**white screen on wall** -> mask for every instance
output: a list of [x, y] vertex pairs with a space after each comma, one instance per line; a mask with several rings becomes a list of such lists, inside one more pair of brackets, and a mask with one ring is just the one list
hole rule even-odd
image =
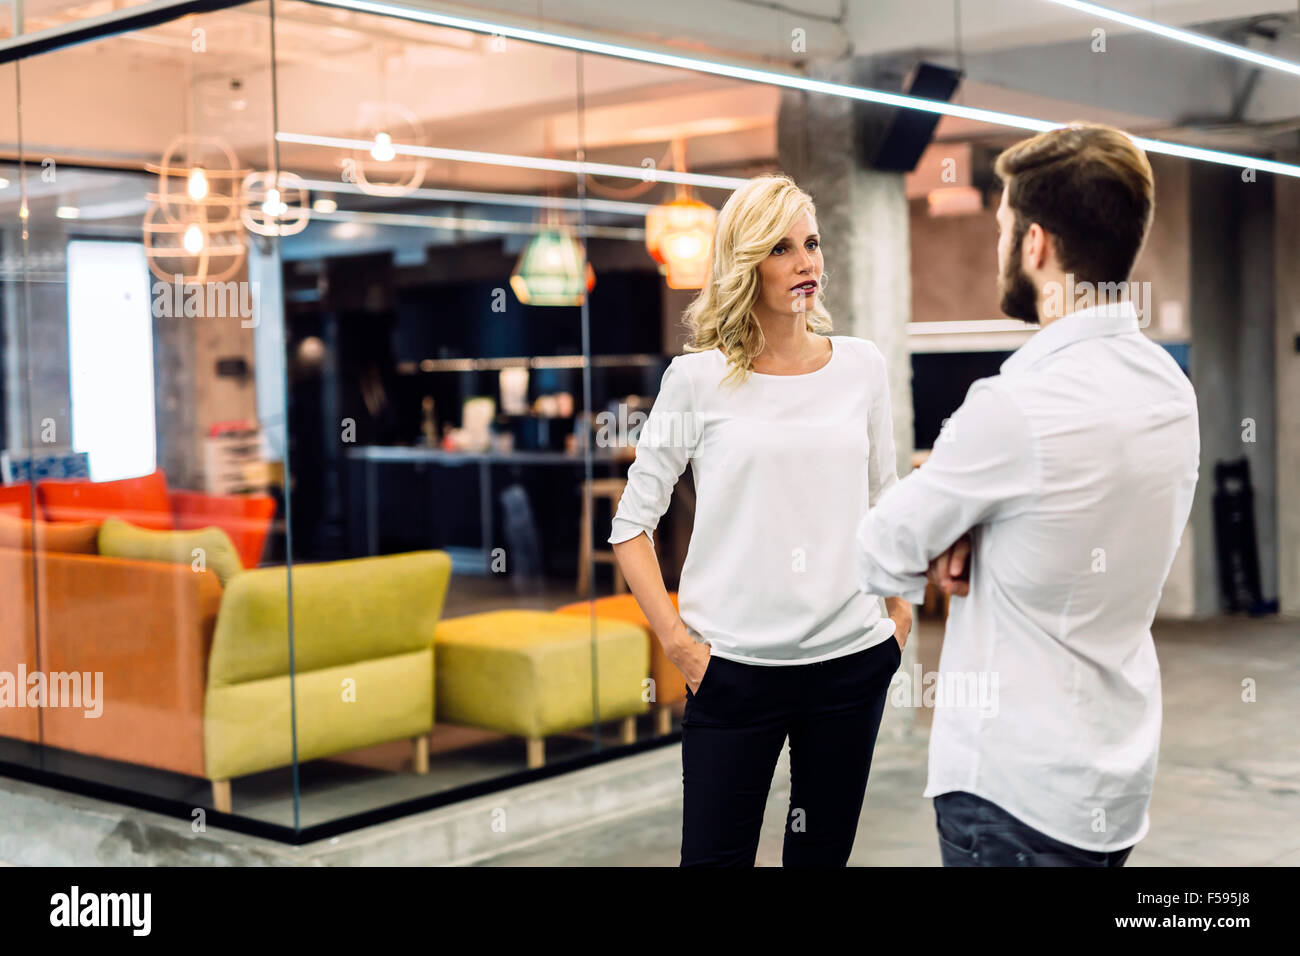
[[142, 244], [116, 241], [75, 240], [68, 243], [67, 270], [72, 443], [75, 451], [87, 452], [91, 477], [96, 482], [150, 474], [156, 466], [153, 342], [149, 272]]

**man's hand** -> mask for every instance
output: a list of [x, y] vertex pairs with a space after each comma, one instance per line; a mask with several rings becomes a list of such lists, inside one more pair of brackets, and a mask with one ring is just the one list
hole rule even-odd
[[927, 575], [928, 580], [943, 593], [958, 596], [967, 596], [969, 592], [969, 561], [971, 549], [971, 539], [968, 531], [944, 552], [931, 561]]

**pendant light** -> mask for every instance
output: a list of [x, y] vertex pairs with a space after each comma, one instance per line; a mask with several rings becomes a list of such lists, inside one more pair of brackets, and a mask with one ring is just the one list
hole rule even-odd
[[302, 232], [310, 221], [311, 211], [308, 201], [308, 193], [301, 177], [294, 173], [281, 171], [277, 174], [268, 170], [254, 172], [245, 177], [242, 187], [244, 199], [242, 218], [245, 227], [258, 235], [287, 237]]
[[[547, 204], [544, 226], [526, 245], [510, 277], [510, 286], [522, 304], [544, 306], [578, 306], [595, 286], [595, 273], [587, 257], [585, 246], [568, 225], [559, 220], [554, 204]], [[550, 127], [548, 123], [546, 153], [551, 156]]]
[[[645, 232], [646, 247], [652, 257], [660, 264], [668, 286], [674, 289], [699, 289], [706, 281], [712, 242], [718, 213], [710, 206], [692, 197], [687, 186], [678, 184], [676, 196], [672, 201], [658, 205], [647, 214]], [[678, 171], [685, 171], [685, 149], [683, 139], [673, 140], [674, 165]]]
[[145, 163], [145, 169], [158, 175], [156, 190], [145, 195], [148, 202], [141, 226], [147, 265], [153, 274], [163, 281], [187, 284], [225, 281], [237, 273], [246, 257], [245, 232], [241, 219], [242, 181], [249, 170], [240, 168], [234, 152], [221, 138], [196, 134], [193, 66], [187, 69], [186, 132], [174, 138], [165, 149], [158, 163]]
[[245, 260], [244, 226], [240, 213], [244, 201], [241, 186], [247, 170], [241, 169], [231, 148], [216, 137], [185, 134], [172, 139], [158, 163], [145, 163], [146, 170], [159, 175], [156, 191], [148, 193], [142, 231], [147, 263], [152, 273], [164, 281], [184, 283], [222, 282], [234, 276]]
[[368, 148], [353, 151], [352, 174], [357, 185], [367, 194], [388, 197], [407, 196], [422, 185], [428, 165], [428, 157], [399, 155], [394, 142], [415, 146], [425, 146], [424, 130], [414, 112], [388, 97], [389, 56], [385, 43], [378, 45], [380, 100], [361, 103], [358, 108], [358, 124], [361, 129], [361, 137], [370, 143]]
[[587, 259], [584, 246], [567, 225], [548, 225], [528, 242], [510, 278], [510, 285], [522, 304], [544, 306], [581, 306], [584, 296], [595, 287], [595, 273]]

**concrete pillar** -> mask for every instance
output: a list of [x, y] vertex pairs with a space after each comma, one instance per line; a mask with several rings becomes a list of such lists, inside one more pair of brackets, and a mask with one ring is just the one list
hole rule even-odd
[[[879, 172], [864, 167], [861, 157], [871, 149], [869, 138], [881, 130], [887, 117], [883, 110], [839, 97], [783, 90], [778, 120], [778, 159], [780, 170], [792, 176], [814, 199], [826, 265], [826, 302], [837, 332], [873, 340], [884, 355], [889, 373], [899, 476], [907, 474], [913, 448], [913, 412], [907, 326], [911, 319], [909, 212], [902, 174]], [[809, 65], [810, 76], [834, 82], [880, 85], [880, 74], [890, 66], [861, 58]]]
[[1275, 206], [1275, 288], [1276, 294], [1275, 361], [1276, 387], [1277, 497], [1278, 590], [1283, 614], [1300, 615], [1300, 180], [1279, 176], [1274, 184]]
[[[877, 172], [865, 166], [861, 157], [874, 153], [873, 137], [881, 135], [890, 115], [884, 110], [839, 97], [783, 90], [778, 119], [778, 158], [780, 170], [792, 176], [814, 199], [826, 268], [826, 302], [836, 333], [854, 335], [874, 342], [883, 353], [888, 371], [899, 477], [910, 472], [914, 438], [910, 353], [906, 331], [912, 312], [909, 212], [902, 173]], [[898, 70], [889, 62], [858, 58], [810, 65], [809, 74], [819, 80], [897, 89]], [[903, 652], [899, 672], [909, 675], [920, 657], [915, 629]], [[896, 739], [913, 733], [915, 721], [887, 720], [880, 733]]]

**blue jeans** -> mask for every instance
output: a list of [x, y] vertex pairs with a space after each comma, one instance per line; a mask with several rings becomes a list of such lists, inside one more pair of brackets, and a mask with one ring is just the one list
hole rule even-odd
[[963, 791], [954, 791], [934, 797], [936, 820], [943, 867], [990, 866], [995, 867], [1061, 866], [1080, 867], [1121, 867], [1131, 851], [1132, 846], [1109, 852], [1086, 850], [1061, 842], [1031, 827], [990, 801]]

